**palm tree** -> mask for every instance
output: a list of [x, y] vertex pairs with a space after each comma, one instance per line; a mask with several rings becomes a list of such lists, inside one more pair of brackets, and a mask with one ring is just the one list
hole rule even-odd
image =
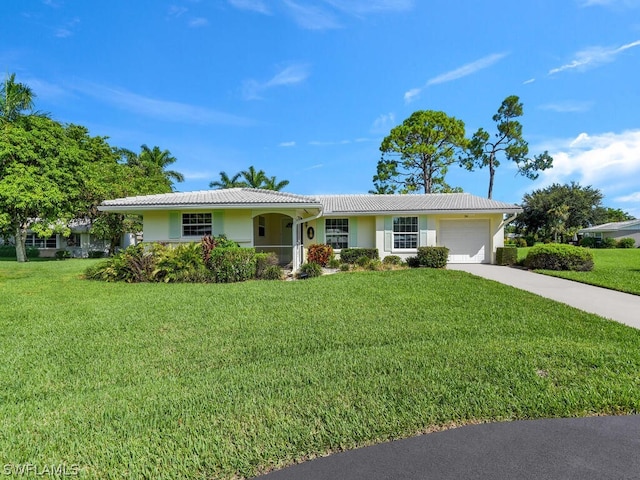
[[275, 176], [274, 176], [267, 178], [264, 182], [262, 187], [261, 188], [269, 190], [279, 191], [289, 184], [289, 180], [285, 180], [278, 182], [277, 181]]
[[141, 152], [138, 157], [141, 164], [153, 170], [160, 170], [173, 190], [173, 182], [184, 182], [184, 176], [179, 172], [171, 170], [166, 170], [166, 167], [176, 162], [176, 158], [172, 156], [170, 150], [160, 150], [159, 146], [154, 146], [151, 150], [145, 143], [141, 147]]
[[226, 172], [222, 171], [220, 173], [220, 180], [210, 182], [209, 186], [212, 188], [223, 189], [234, 188], [246, 186], [243, 182], [238, 181], [241, 175], [240, 173], [235, 174], [232, 178], [229, 177]]
[[31, 88], [24, 84], [15, 82], [15, 73], [7, 77], [0, 88], [0, 122], [5, 123], [9, 123], [16, 122], [25, 112], [32, 113], [34, 105], [33, 100], [36, 97]]
[[263, 188], [263, 185], [267, 179], [264, 171], [262, 170], [256, 171], [255, 166], [250, 166], [247, 170], [241, 171], [240, 174], [244, 179], [247, 186], [251, 188]]

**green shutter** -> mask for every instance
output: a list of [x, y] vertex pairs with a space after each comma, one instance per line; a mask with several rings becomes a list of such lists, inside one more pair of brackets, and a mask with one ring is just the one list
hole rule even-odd
[[428, 230], [428, 224], [426, 216], [419, 216], [419, 241], [418, 246], [427, 246], [428, 244], [427, 234]]
[[325, 241], [325, 219], [320, 218], [316, 222], [316, 229], [315, 238], [317, 243], [324, 243]]
[[181, 213], [176, 211], [169, 211], [169, 239], [180, 239], [182, 231], [182, 220]]
[[384, 218], [384, 252], [391, 252], [393, 244], [392, 235], [392, 227], [393, 229], [392, 217], [389, 216]]
[[212, 227], [213, 231], [213, 235], [217, 236], [225, 234], [224, 227], [224, 211], [214, 211], [213, 214], [213, 223]]
[[358, 247], [358, 219], [354, 217], [355, 218], [348, 218], [349, 240], [348, 246], [351, 248], [355, 248]]

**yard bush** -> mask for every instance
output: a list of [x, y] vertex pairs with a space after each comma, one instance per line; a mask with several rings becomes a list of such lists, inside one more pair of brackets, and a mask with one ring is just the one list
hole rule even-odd
[[406, 258], [406, 261], [407, 265], [411, 268], [416, 268], [420, 267], [420, 261], [418, 257], [417, 256], [414, 256]]
[[194, 243], [180, 244], [174, 247], [160, 244], [155, 244], [150, 248], [155, 259], [155, 267], [152, 275], [154, 281], [161, 281], [166, 283], [175, 282], [202, 282], [210, 280], [210, 273], [205, 263], [201, 244]]
[[102, 258], [105, 256], [105, 252], [103, 251], [97, 250], [93, 250], [88, 252], [88, 258], [93, 259]]
[[417, 256], [420, 266], [432, 268], [442, 268], [446, 267], [448, 257], [449, 253], [449, 249], [445, 247], [419, 247]]
[[321, 265], [313, 262], [307, 262], [301, 266], [297, 274], [297, 278], [308, 278], [317, 277], [321, 276], [323, 272]]
[[504, 247], [498, 247], [496, 250], [496, 263], [499, 265], [513, 265], [517, 263], [517, 248], [514, 246], [506, 246]]
[[362, 255], [364, 256], [360, 256], [355, 262], [355, 265], [360, 266], [358, 267], [366, 268], [372, 260], [372, 259], [367, 256]]
[[256, 253], [255, 257], [256, 259], [256, 273], [255, 275], [257, 279], [266, 279], [267, 271], [270, 267], [274, 266], [278, 266], [278, 259], [275, 253], [271, 252], [267, 253]]
[[596, 248], [597, 246], [598, 241], [599, 240], [594, 237], [584, 237], [580, 240], [579, 245], [586, 248]]
[[525, 267], [532, 269], [561, 270], [589, 271], [593, 269], [593, 254], [587, 249], [564, 244], [546, 244], [533, 246], [525, 259]]
[[245, 281], [254, 278], [256, 273], [256, 253], [254, 248], [245, 248], [235, 247], [233, 248], [216, 248], [211, 251], [209, 267], [212, 272], [212, 277], [216, 283], [227, 283]]
[[601, 248], [616, 248], [617, 244], [617, 242], [614, 238], [610, 238], [609, 237], [602, 239]]
[[617, 248], [634, 248], [635, 244], [635, 239], [626, 237], [628, 238], [623, 238], [618, 241], [617, 244]]
[[282, 280], [284, 277], [284, 273], [282, 268], [278, 265], [269, 265], [265, 270], [260, 278], [260, 279], [265, 280]]
[[387, 255], [382, 261], [382, 263], [386, 265], [393, 265], [397, 266], [402, 264], [403, 262], [401, 257], [396, 255]]
[[375, 260], [379, 259], [379, 253], [378, 249], [374, 248], [343, 248], [340, 253], [340, 260], [344, 263], [355, 264], [360, 257], [364, 256], [370, 259]]
[[[15, 246], [11, 245], [0, 245], [0, 257], [16, 258], [16, 250]], [[39, 249], [32, 247], [26, 247], [26, 254], [27, 258], [37, 258], [41, 255]]]
[[307, 261], [310, 263], [315, 263], [321, 266], [326, 266], [332, 257], [333, 255], [333, 249], [330, 245], [324, 244], [314, 244], [309, 246], [307, 254]]

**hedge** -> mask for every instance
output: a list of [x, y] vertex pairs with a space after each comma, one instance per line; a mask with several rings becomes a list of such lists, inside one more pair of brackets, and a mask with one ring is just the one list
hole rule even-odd
[[563, 244], [545, 244], [532, 247], [527, 256], [524, 263], [527, 268], [534, 269], [560, 270], [589, 271], [593, 269], [593, 255], [590, 250], [584, 248]]
[[442, 268], [446, 267], [449, 254], [449, 249], [446, 247], [419, 247], [417, 251], [417, 256], [420, 266], [432, 268]]
[[517, 248], [514, 246], [506, 246], [504, 247], [498, 247], [496, 250], [496, 263], [499, 265], [514, 265], [517, 261]]
[[372, 260], [379, 260], [379, 252], [377, 248], [345, 248], [340, 251], [340, 259], [342, 263], [355, 264], [360, 257], [365, 257]]

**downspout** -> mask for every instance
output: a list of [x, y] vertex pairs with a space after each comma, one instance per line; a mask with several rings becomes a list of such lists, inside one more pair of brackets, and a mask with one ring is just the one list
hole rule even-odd
[[501, 224], [499, 225], [499, 229], [503, 228], [508, 224], [512, 222], [518, 215], [518, 213], [514, 213], [509, 217], [507, 218], [502, 220]]
[[296, 238], [299, 242], [294, 247], [293, 264], [292, 266], [295, 273], [301, 265], [302, 261], [302, 255], [298, 258], [298, 251], [299, 247], [303, 246], [303, 238], [298, 238], [298, 228], [300, 224], [318, 219], [320, 217], [323, 215], [323, 211], [321, 207], [319, 213], [313, 216], [304, 218], [300, 218], [294, 221], [294, 229]]

